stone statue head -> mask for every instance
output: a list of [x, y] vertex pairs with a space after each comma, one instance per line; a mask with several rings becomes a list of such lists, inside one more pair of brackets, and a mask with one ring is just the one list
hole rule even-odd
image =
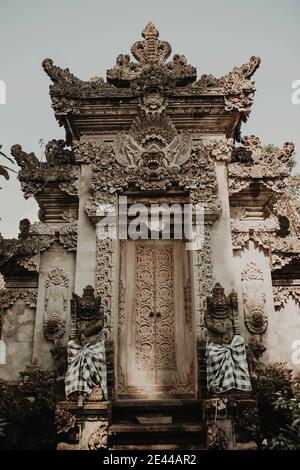
[[20, 240], [24, 240], [28, 238], [29, 234], [30, 225], [31, 225], [29, 220], [26, 218], [24, 219], [22, 219], [19, 224], [19, 235], [18, 237]]
[[215, 304], [220, 304], [218, 305], [226, 304], [226, 298], [224, 290], [220, 283], [216, 283], [215, 287], [213, 289], [213, 299]]
[[80, 311], [79, 315], [82, 320], [91, 320], [97, 317], [99, 313], [99, 304], [100, 298], [96, 298], [94, 293], [94, 289], [91, 285], [87, 285], [83, 290], [83, 294], [80, 300], [79, 301], [80, 307]]
[[83, 297], [90, 297], [88, 298], [94, 297], [94, 289], [91, 285], [87, 285], [83, 290]]

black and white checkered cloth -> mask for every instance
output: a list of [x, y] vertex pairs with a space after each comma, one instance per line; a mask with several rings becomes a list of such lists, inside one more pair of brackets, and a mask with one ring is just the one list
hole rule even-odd
[[225, 392], [232, 389], [236, 389], [244, 391], [251, 391], [251, 384], [246, 355], [244, 339], [239, 335], [235, 335], [232, 340], [231, 344], [227, 345], [216, 344], [212, 342], [208, 342], [206, 347], [207, 369], [207, 380], [208, 390], [215, 387], [221, 392]]
[[104, 395], [107, 400], [107, 375], [106, 364], [105, 345], [104, 340], [100, 340], [95, 343], [87, 344], [82, 347], [74, 341], [70, 341], [68, 344], [68, 367], [65, 379], [65, 386], [66, 396], [67, 396], [74, 392], [84, 392], [88, 395], [91, 393], [93, 385], [101, 385]]

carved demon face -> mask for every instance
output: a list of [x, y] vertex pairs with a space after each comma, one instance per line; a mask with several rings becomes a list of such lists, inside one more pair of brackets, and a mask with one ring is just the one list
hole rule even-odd
[[217, 283], [213, 290], [213, 295], [214, 303], [218, 305], [222, 305], [226, 304], [226, 297], [224, 292], [224, 288], [218, 283]]
[[83, 290], [83, 297], [94, 298], [94, 288], [90, 285], [86, 286]]
[[141, 158], [139, 162], [139, 167], [143, 172], [145, 177], [150, 180], [159, 180], [164, 176], [167, 165], [167, 162], [163, 151], [159, 149], [154, 148], [143, 152]]

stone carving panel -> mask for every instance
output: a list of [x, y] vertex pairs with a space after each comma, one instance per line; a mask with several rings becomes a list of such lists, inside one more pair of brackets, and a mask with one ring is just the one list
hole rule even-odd
[[155, 250], [155, 292], [157, 292], [157, 298], [155, 299], [156, 307], [156, 329], [155, 333], [156, 351], [156, 364], [157, 370], [167, 370], [176, 369], [175, 325], [174, 310], [174, 253], [172, 247], [157, 247]]
[[77, 241], [78, 229], [77, 222], [75, 221], [70, 223], [54, 224], [49, 225], [45, 223], [39, 222], [33, 223], [30, 229], [30, 234], [38, 236], [39, 240], [39, 250], [42, 251], [46, 250], [56, 242], [60, 243], [67, 251], [75, 251], [77, 247]]
[[300, 286], [273, 286], [273, 292], [275, 308], [278, 310], [284, 307], [288, 300], [290, 296], [291, 297], [295, 300], [294, 301], [300, 305]]
[[106, 337], [107, 341], [112, 341], [113, 337], [114, 317], [114, 300], [113, 296], [115, 279], [114, 281], [115, 267], [115, 253], [114, 240], [110, 239], [104, 239], [97, 238], [96, 247], [97, 264], [96, 269], [96, 295], [100, 296], [101, 298], [104, 314], [104, 326], [103, 330]]
[[211, 237], [210, 232], [211, 228], [209, 225], [205, 225], [204, 240], [202, 249], [193, 252], [194, 260], [195, 291], [196, 329], [198, 341], [204, 342], [206, 337], [206, 329], [204, 321], [204, 313], [207, 308], [207, 298], [211, 295], [214, 281], [212, 273], [212, 268]]
[[243, 145], [235, 148], [232, 162], [228, 165], [229, 187], [230, 196], [239, 192], [243, 189], [248, 188], [251, 183], [256, 182], [275, 192], [281, 192], [286, 188], [287, 180], [290, 174], [293, 164], [294, 143], [286, 142], [282, 148], [274, 148], [271, 146], [262, 146], [258, 137], [252, 135], [243, 137], [241, 141]]
[[43, 326], [44, 335], [47, 340], [50, 341], [56, 342], [64, 335], [66, 326], [66, 315], [68, 300], [68, 296], [69, 278], [62, 268], [54, 267], [50, 272], [47, 277], [45, 285], [46, 289], [45, 298], [45, 310]]
[[147, 246], [136, 246], [136, 272], [137, 274], [136, 283], [136, 360], [138, 369], [147, 371], [155, 369], [155, 354], [156, 350], [155, 339], [155, 322], [154, 318], [155, 312], [154, 285], [154, 268], [153, 247]]
[[245, 323], [249, 332], [252, 334], [256, 334], [260, 335], [266, 332], [268, 322], [265, 310], [265, 290], [263, 274], [262, 270], [253, 262], [249, 262], [241, 272], [244, 315]]
[[2, 310], [9, 308], [15, 304], [17, 300], [21, 300], [27, 305], [32, 308], [36, 308], [37, 296], [37, 291], [33, 289], [15, 289], [11, 288], [9, 289], [5, 289], [1, 290], [0, 295], [0, 301]]
[[64, 149], [66, 143], [62, 140], [53, 140], [46, 145], [45, 154], [47, 162], [41, 162], [33, 152], [28, 153], [23, 150], [21, 145], [17, 144], [13, 145], [11, 149], [11, 153], [20, 168], [18, 176], [22, 190], [26, 198], [33, 196], [45, 189], [50, 187], [58, 189], [70, 195], [77, 195], [79, 172], [79, 167], [74, 164], [74, 159], [73, 154], [69, 149]]
[[185, 312], [185, 326], [191, 333], [193, 330], [193, 320], [192, 316], [193, 312], [192, 307], [192, 297], [191, 282], [189, 277], [184, 287], [184, 292]]
[[100, 422], [99, 421], [97, 429], [92, 433], [91, 434], [88, 439], [88, 450], [100, 450], [107, 449], [108, 443], [108, 420], [104, 420]]
[[137, 367], [142, 370], [167, 370], [176, 369], [175, 338], [175, 332], [173, 277], [173, 247], [160, 247], [138, 246], [136, 251], [137, 275], [137, 307], [136, 314], [137, 330], [136, 351]]

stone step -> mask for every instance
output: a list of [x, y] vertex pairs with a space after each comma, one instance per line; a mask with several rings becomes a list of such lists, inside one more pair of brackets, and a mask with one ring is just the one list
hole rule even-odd
[[144, 445], [148, 446], [154, 443], [164, 445], [169, 445], [184, 446], [193, 444], [203, 446], [205, 443], [205, 433], [202, 425], [193, 423], [152, 424], [147, 425], [136, 423], [121, 423], [112, 424], [109, 429], [109, 442], [110, 446], [123, 445], [140, 445], [140, 446]]
[[201, 425], [196, 424], [192, 423], [160, 424], [146, 424], [148, 425], [142, 424], [123, 423], [121, 424], [111, 424], [109, 431], [111, 433], [126, 433], [143, 432], [141, 433], [150, 432], [162, 432], [160, 433], [169, 432], [201, 432], [203, 428]]
[[159, 450], [208, 450], [204, 444], [188, 444], [190, 443], [182, 444], [171, 444], [153, 443], [150, 444], [116, 444], [109, 447], [110, 450], [147, 450], [149, 451], [154, 450], [158, 451]]
[[174, 423], [194, 422], [199, 423], [202, 421], [202, 411], [201, 402], [196, 400], [185, 401], [179, 400], [152, 401], [136, 400], [128, 400], [113, 403], [112, 408], [112, 422], [117, 423], [125, 421], [131, 421], [133, 422], [140, 421], [139, 417], [147, 418], [150, 423], [151, 420], [158, 423], [160, 419]]

